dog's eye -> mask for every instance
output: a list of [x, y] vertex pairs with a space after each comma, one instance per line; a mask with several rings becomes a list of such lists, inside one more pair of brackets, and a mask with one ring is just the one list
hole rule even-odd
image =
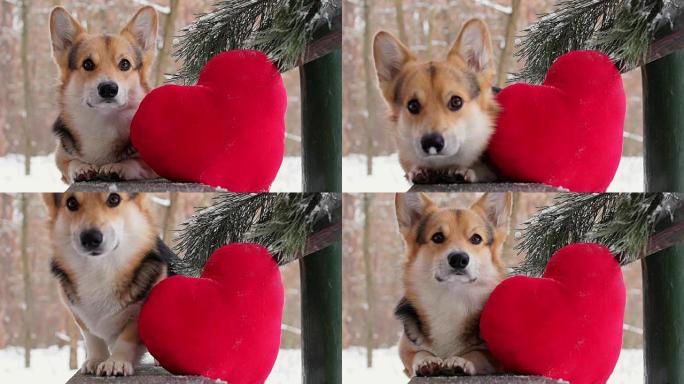
[[84, 70], [89, 71], [93, 71], [95, 68], [95, 64], [91, 59], [87, 59], [83, 62], [82, 66]]
[[128, 71], [131, 67], [131, 63], [126, 59], [122, 59], [119, 64], [119, 69], [122, 71]]
[[420, 113], [421, 106], [417, 99], [413, 99], [409, 101], [407, 105], [407, 108], [410, 113], [415, 115], [416, 114]]
[[106, 202], [108, 207], [113, 208], [119, 205], [121, 201], [121, 199], [120, 195], [116, 193], [113, 193], [109, 195]]
[[79, 204], [76, 198], [72, 196], [73, 197], [69, 197], [66, 202], [66, 206], [70, 211], [74, 211], [78, 210], [79, 206]]
[[472, 244], [477, 245], [481, 243], [482, 241], [482, 237], [478, 234], [473, 234], [469, 239]]
[[448, 104], [448, 108], [452, 111], [456, 111], [460, 109], [463, 105], [463, 100], [461, 97], [457, 96], [452, 96], [449, 101]]
[[433, 234], [432, 238], [431, 238], [434, 243], [439, 244], [444, 242], [445, 238], [445, 237], [442, 232], [438, 232], [434, 234]]

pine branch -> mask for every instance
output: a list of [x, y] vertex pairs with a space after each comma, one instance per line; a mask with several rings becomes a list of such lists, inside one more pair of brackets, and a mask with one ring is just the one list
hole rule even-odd
[[307, 44], [311, 41], [314, 28], [328, 14], [331, 7], [338, 7], [339, 3], [332, 0], [223, 0], [216, 3], [212, 11], [197, 18], [195, 22], [183, 29], [174, 56], [184, 62], [178, 74], [173, 77], [173, 82], [193, 83], [198, 77], [201, 70], [211, 57], [223, 51], [237, 49], [254, 49], [264, 52], [283, 72], [296, 66], [306, 52]]
[[200, 274], [207, 260], [215, 250], [228, 243], [243, 242], [254, 242], [265, 246], [280, 265], [288, 263], [304, 255], [308, 239], [319, 221], [341, 205], [338, 194], [324, 193], [292, 194], [244, 194], [224, 193], [215, 196], [210, 206], [200, 209], [182, 224], [176, 250], [182, 258], [171, 268], [176, 273], [195, 276]]
[[595, 242], [607, 246], [623, 266], [641, 257], [647, 246], [650, 235], [667, 199], [665, 194], [562, 194], [557, 197], [552, 205], [542, 209], [523, 225], [521, 239], [515, 249], [519, 252], [526, 251], [526, 256], [522, 263], [514, 269], [514, 273], [537, 276], [541, 275], [554, 252], [566, 245], [577, 242]]
[[646, 58], [657, 26], [662, 18], [669, 18], [671, 14], [665, 10], [674, 6], [671, 0], [564, 0], [558, 3], [554, 11], [539, 18], [537, 22], [526, 29], [523, 33], [523, 42], [515, 55], [525, 60], [524, 67], [516, 77], [520, 80], [536, 83], [541, 83], [552, 63], [561, 55], [573, 50], [593, 49], [603, 52], [613, 60], [621, 71], [637, 66]]

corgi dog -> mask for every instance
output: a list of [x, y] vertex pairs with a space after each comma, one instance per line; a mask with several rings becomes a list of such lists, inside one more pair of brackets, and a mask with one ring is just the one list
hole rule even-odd
[[81, 368], [81, 373], [102, 376], [126, 376], [134, 374], [134, 370], [146, 350], [138, 335], [137, 319], [143, 303], [154, 286], [169, 275], [169, 265], [175, 258], [175, 254], [157, 237], [155, 224], [143, 194], [91, 193], [67, 193], [63, 194], [44, 194], [44, 201], [48, 208], [50, 229], [54, 253], [50, 265], [52, 274], [58, 280], [63, 301], [81, 330], [86, 344], [86, 359]]
[[465, 23], [445, 60], [422, 62], [398, 39], [386, 31], [380, 31], [374, 36], [373, 52], [378, 81], [383, 96], [390, 109], [390, 119], [394, 127], [400, 162], [408, 180], [414, 183], [463, 182], [484, 182], [493, 181], [497, 178], [495, 172], [485, 162], [484, 154], [494, 130], [494, 124], [499, 108], [492, 91], [494, 70], [492, 46], [488, 26], [481, 19], [471, 19]]
[[57, 136], [56, 163], [66, 183], [96, 179], [113, 180], [149, 179], [158, 177], [154, 171], [140, 159], [130, 142], [130, 123], [142, 99], [150, 90], [148, 78], [156, 52], [157, 14], [153, 7], [147, 6], [140, 9], [119, 34], [89, 34], [64, 8], [55, 7], [50, 14], [50, 29], [53, 57], [60, 71], [59, 103], [60, 113], [53, 126], [53, 132]]
[[464, 374], [469, 375], [494, 373], [500, 370], [498, 363], [491, 356], [484, 341], [479, 337], [479, 322], [480, 314], [491, 292], [505, 278], [505, 269], [500, 259], [503, 245], [507, 236], [512, 206], [512, 194], [508, 192], [484, 195], [468, 209], [446, 208], [438, 207], [427, 195], [414, 193], [397, 194], [395, 200], [397, 221], [405, 244], [407, 257], [403, 269], [404, 296], [396, 307], [395, 316], [402, 322], [404, 330], [399, 343], [399, 354], [408, 376], [430, 376]]

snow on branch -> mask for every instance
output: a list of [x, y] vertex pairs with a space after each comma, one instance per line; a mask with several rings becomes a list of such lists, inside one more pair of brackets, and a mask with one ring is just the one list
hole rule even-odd
[[152, 2], [147, 0], [133, 0], [134, 2], [143, 6], [151, 6], [158, 12], [164, 14], [170, 14], [170, 10], [171, 11], [169, 6], [163, 6]]
[[503, 13], [507, 14], [511, 14], [513, 9], [509, 6], [505, 6], [489, 0], [475, 0], [476, 3], [485, 7], [488, 7], [496, 10]]

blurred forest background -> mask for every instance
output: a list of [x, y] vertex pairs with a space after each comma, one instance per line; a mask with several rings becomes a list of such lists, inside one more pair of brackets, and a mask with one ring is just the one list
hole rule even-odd
[[[372, 363], [372, 349], [395, 347], [402, 331], [400, 324], [393, 316], [394, 308], [403, 294], [402, 267], [405, 260], [403, 240], [400, 235], [395, 213], [394, 194], [343, 194], [343, 201], [343, 318], [343, 347], [366, 347], [367, 361]], [[640, 263], [632, 263], [623, 268], [627, 291], [627, 302], [624, 325], [623, 348], [642, 348], [642, 287]], [[511, 228], [518, 228], [540, 208], [552, 204], [555, 193], [515, 193], [513, 197], [513, 210]], [[437, 203], [451, 207], [469, 207], [481, 195], [474, 193], [461, 193], [443, 194], [429, 194]], [[517, 230], [512, 230], [504, 246], [503, 261], [509, 268], [518, 264], [525, 254], [517, 254], [513, 249], [518, 239]], [[397, 355], [396, 363], [400, 365]]]
[[[155, 87], [165, 83], [165, 74], [173, 74], [180, 65], [172, 56], [174, 42], [180, 34], [181, 28], [191, 23], [198, 14], [210, 11], [214, 0], [78, 0], [70, 1], [48, 0], [0, 0], [0, 51], [4, 54], [0, 58], [0, 146], [0, 157], [10, 154], [26, 154], [30, 156], [41, 156], [54, 152], [56, 141], [50, 129], [58, 114], [56, 95], [58, 83], [58, 69], [52, 60], [49, 29], [49, 13], [54, 6], [64, 6], [90, 33], [118, 33], [142, 5], [153, 5], [159, 13], [158, 46], [158, 56], [152, 68], [151, 84]], [[299, 77], [296, 69], [284, 74], [284, 79], [288, 94], [286, 155], [300, 156], [300, 136]], [[26, 174], [30, 174], [30, 163], [26, 162]]]
[[[377, 82], [372, 59], [372, 38], [379, 29], [388, 30], [398, 37], [423, 60], [444, 58], [462, 25], [468, 18], [479, 17], [486, 21], [491, 31], [499, 86], [505, 86], [509, 73], [515, 73], [521, 67], [513, 55], [523, 30], [537, 19], [539, 14], [551, 11], [557, 0], [343, 0], [343, 52], [344, 56], [343, 69], [345, 91], [343, 97], [343, 156], [358, 154], [368, 159], [391, 154], [396, 152], [385, 103], [376, 87]], [[623, 156], [641, 156], [643, 151], [642, 144], [642, 121], [641, 82], [640, 69], [622, 75], [627, 96], [627, 110]], [[372, 162], [366, 162], [366, 174], [372, 174]]]
[[[64, 361], [64, 368], [76, 369], [83, 361], [77, 361], [77, 343], [81, 338], [79, 330], [59, 298], [59, 285], [49, 270], [49, 261], [52, 255], [47, 222], [47, 213], [41, 194], [0, 194], [0, 349], [13, 346], [26, 348], [25, 363], [30, 364], [30, 350], [38, 348], [44, 348], [55, 345], [69, 347], [71, 351], [69, 361]], [[193, 214], [196, 208], [210, 206], [212, 194], [161, 193], [148, 195], [155, 215], [160, 235], [169, 247], [175, 244], [175, 231], [183, 221]], [[281, 268], [285, 292], [285, 300], [281, 348], [300, 348], [300, 286], [298, 263], [291, 263]]]

